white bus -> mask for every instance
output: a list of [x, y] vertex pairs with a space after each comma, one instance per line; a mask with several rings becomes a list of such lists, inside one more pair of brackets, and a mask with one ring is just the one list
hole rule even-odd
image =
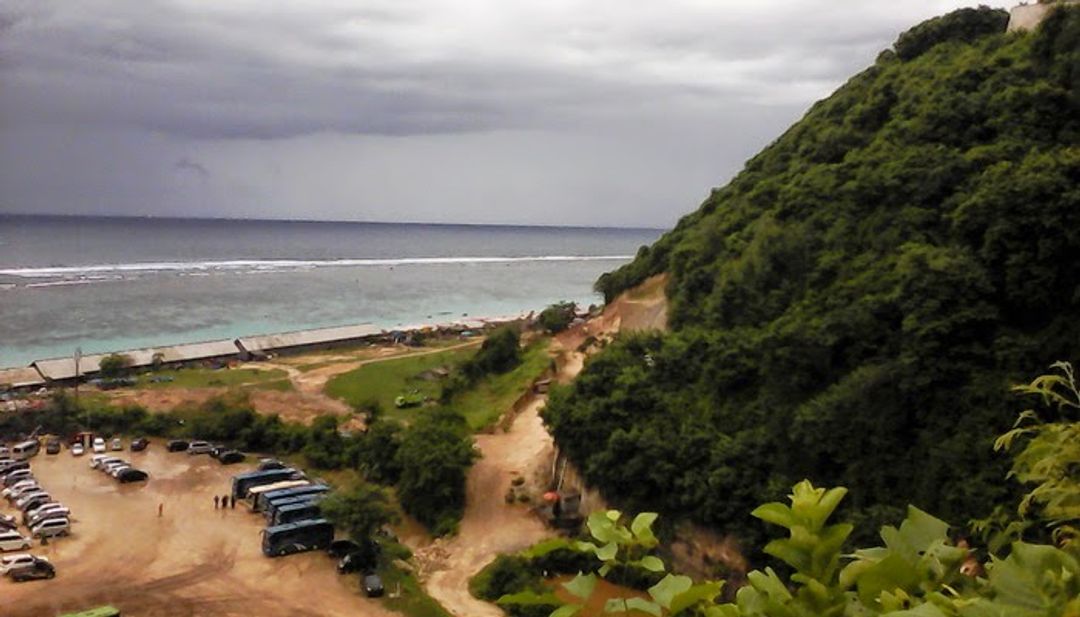
[[245, 500], [250, 508], [254, 509], [258, 499], [259, 495], [271, 491], [308, 485], [310, 482], [306, 480], [288, 480], [254, 487], [248, 490]]
[[39, 452], [40, 444], [38, 440], [30, 440], [14, 445], [11, 450], [12, 458], [19, 460], [26, 460], [34, 456]]

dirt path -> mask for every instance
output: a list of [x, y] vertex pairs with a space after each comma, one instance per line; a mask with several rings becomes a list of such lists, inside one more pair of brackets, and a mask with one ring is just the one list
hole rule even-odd
[[[476, 436], [476, 446], [483, 456], [471, 469], [467, 482], [467, 504], [458, 535], [449, 540], [414, 550], [420, 560], [428, 564], [424, 586], [428, 593], [456, 617], [503, 617], [504, 613], [494, 605], [474, 598], [468, 590], [468, 581], [498, 554], [516, 552], [555, 534], [524, 506], [505, 504], [504, 496], [515, 476], [542, 483], [554, 454], [554, 444], [539, 415], [547, 397], [538, 395], [515, 418], [505, 433]], [[561, 383], [571, 382], [583, 368], [587, 355], [580, 348], [588, 338], [610, 338], [621, 330], [665, 329], [667, 317], [667, 303], [663, 291], [666, 277], [662, 275], [650, 279], [640, 287], [622, 296], [606, 308], [603, 314], [555, 337], [549, 350], [556, 362], [556, 379]]]
[[468, 580], [498, 554], [516, 552], [555, 534], [529, 512], [528, 505], [507, 505], [504, 496], [516, 474], [531, 479], [553, 454], [553, 442], [543, 425], [539, 412], [547, 398], [537, 396], [516, 418], [506, 433], [476, 436], [476, 445], [483, 457], [473, 466], [467, 481], [467, 507], [457, 535], [446, 543], [438, 542], [417, 552], [428, 560], [433, 571], [424, 583], [426, 591], [450, 612], [459, 617], [503, 617], [503, 612], [495, 606], [472, 597], [468, 589]]

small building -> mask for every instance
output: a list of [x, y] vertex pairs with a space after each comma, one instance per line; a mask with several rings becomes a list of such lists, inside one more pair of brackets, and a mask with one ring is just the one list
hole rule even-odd
[[37, 388], [45, 385], [46, 380], [33, 366], [16, 368], [0, 369], [0, 392], [11, 390], [25, 390]]
[[284, 353], [315, 349], [323, 349], [343, 345], [353, 345], [382, 334], [382, 330], [369, 324], [343, 326], [266, 335], [242, 337], [235, 339], [235, 345], [241, 354], [241, 358], [246, 359], [257, 353]]
[[[158, 366], [175, 365], [212, 360], [225, 360], [237, 357], [240, 351], [232, 340], [220, 340], [179, 345], [136, 349], [114, 353], [127, 356], [131, 359], [131, 368], [144, 368]], [[74, 381], [77, 375], [81, 377], [98, 373], [100, 369], [100, 361], [111, 354], [87, 354], [81, 357], [77, 372], [74, 357], [56, 358], [36, 361], [31, 365], [47, 382], [67, 382]]]

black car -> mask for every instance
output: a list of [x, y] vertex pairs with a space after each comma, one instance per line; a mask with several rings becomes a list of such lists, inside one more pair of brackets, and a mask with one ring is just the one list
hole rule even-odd
[[239, 463], [244, 461], [246, 457], [243, 453], [236, 450], [229, 450], [222, 452], [216, 457], [221, 464], [224, 465]]
[[148, 480], [148, 473], [144, 471], [132, 468], [128, 468], [121, 471], [117, 474], [116, 479], [121, 483], [126, 483], [139, 482]]
[[185, 451], [189, 448], [190, 444], [188, 441], [182, 440], [172, 440], [167, 443], [167, 451], [172, 452], [178, 452]]
[[257, 470], [260, 471], [275, 470], [282, 469], [286, 469], [287, 467], [284, 463], [276, 459], [269, 458], [265, 458], [260, 460]]
[[61, 444], [59, 440], [55, 439], [51, 439], [47, 442], [45, 450], [47, 454], [52, 455], [60, 453], [61, 449]]
[[131, 442], [130, 447], [131, 451], [142, 451], [146, 449], [150, 443], [148, 439], [139, 437]]
[[372, 573], [363, 576], [363, 588], [367, 597], [381, 597], [384, 593], [384, 587], [380, 577], [376, 574]]
[[34, 563], [8, 571], [7, 574], [14, 582], [23, 582], [32, 580], [47, 579], [51, 579], [55, 577], [55, 569], [51, 563], [42, 559], [36, 559]]
[[356, 543], [351, 540], [343, 539], [341, 540], [335, 540], [330, 543], [327, 549], [330, 556], [334, 558], [341, 558], [351, 553], [359, 552], [362, 548]]

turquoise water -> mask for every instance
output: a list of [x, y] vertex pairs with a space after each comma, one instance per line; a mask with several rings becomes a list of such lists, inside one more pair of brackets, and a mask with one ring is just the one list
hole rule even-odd
[[601, 301], [591, 288], [597, 276], [626, 262], [641, 245], [653, 242], [661, 232], [650, 230], [223, 221], [26, 217], [0, 217], [0, 366], [24, 365], [36, 359], [70, 355], [77, 346], [90, 353], [355, 323], [372, 323], [385, 327], [451, 321], [462, 316], [494, 316], [537, 310], [557, 300], [572, 300], [585, 305]]

